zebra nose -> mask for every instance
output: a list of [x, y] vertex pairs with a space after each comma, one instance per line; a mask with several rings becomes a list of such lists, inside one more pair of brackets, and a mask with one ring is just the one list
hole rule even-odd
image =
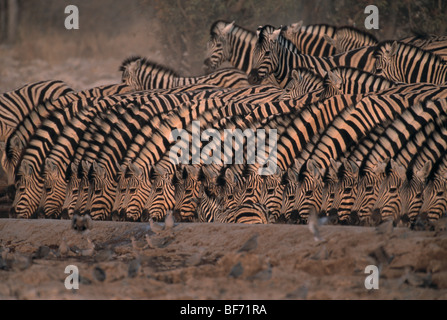
[[17, 218], [17, 216], [16, 211], [14, 207], [13, 206], [10, 210], [9, 214], [9, 218]]
[[144, 209], [142, 212], [142, 221], [147, 222], [149, 221], [150, 216], [149, 211], [148, 209]]
[[381, 223], [382, 219], [380, 211], [380, 209], [374, 209], [371, 215], [371, 224], [376, 226]]
[[350, 215], [349, 218], [350, 216], [350, 221], [352, 225], [357, 225], [361, 222], [360, 221], [358, 214], [358, 211], [351, 211]]
[[337, 224], [339, 222], [338, 215], [338, 210], [336, 209], [331, 209], [328, 211], [328, 215], [330, 223], [335, 224]]
[[68, 209], [67, 210], [66, 208], [62, 210], [61, 213], [61, 219], [71, 219], [69, 218]]
[[256, 85], [260, 83], [261, 82], [259, 78], [258, 71], [257, 69], [252, 69], [248, 77], [248, 82], [253, 85]]
[[45, 213], [43, 208], [42, 207], [38, 207], [35, 213], [35, 215], [38, 216], [36, 217], [40, 219], [40, 218], [44, 219], [45, 217]]
[[208, 58], [204, 60], [204, 65], [208, 67], [209, 68], [211, 68], [211, 60], [212, 59]]
[[299, 212], [298, 210], [293, 210], [290, 214], [289, 219], [287, 219], [287, 222], [291, 224], [296, 224], [300, 221], [300, 217]]

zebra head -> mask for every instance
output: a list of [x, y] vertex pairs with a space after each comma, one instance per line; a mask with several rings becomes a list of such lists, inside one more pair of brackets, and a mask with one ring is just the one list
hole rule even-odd
[[234, 27], [234, 21], [230, 23], [222, 21], [216, 21], [212, 26], [210, 32], [210, 39], [207, 44], [207, 49], [206, 58], [204, 61], [204, 63], [207, 68], [209, 72], [213, 71], [219, 67], [222, 63], [231, 59], [231, 50], [230, 35]]
[[396, 41], [392, 42], [387, 42], [377, 47], [375, 54], [376, 61], [374, 67], [373, 73], [379, 76], [383, 76], [392, 81], [403, 82], [403, 75], [399, 72], [400, 68], [396, 65], [397, 55], [399, 48], [400, 44]]
[[379, 188], [385, 176], [385, 169], [389, 163], [389, 159], [387, 159], [378, 163], [371, 168], [366, 166], [359, 170], [357, 185], [357, 194], [351, 209], [351, 215], [358, 216], [360, 223], [365, 224], [370, 224], [370, 213], [378, 195]]
[[80, 194], [81, 186], [82, 172], [84, 169], [87, 173], [90, 169], [91, 163], [83, 160], [80, 166], [78, 161], [73, 161], [67, 169], [65, 178], [67, 182], [65, 194], [65, 198], [62, 206], [61, 217], [64, 219], [70, 219], [73, 217], [75, 208], [78, 198]]
[[[292, 211], [298, 211], [300, 222], [302, 223], [306, 223], [311, 210], [320, 211], [322, 198], [321, 196], [323, 184], [323, 175], [322, 170], [313, 159], [308, 159], [301, 167], [298, 176], [298, 184], [296, 190], [295, 203]], [[291, 217], [285, 217], [288, 219]]]
[[122, 207], [119, 215], [129, 221], [140, 221], [142, 216], [143, 207], [147, 200], [151, 187], [150, 172], [146, 172], [146, 170], [137, 163], [130, 163], [127, 167], [125, 174], [125, 178], [127, 182], [126, 190], [124, 192]]
[[424, 164], [423, 168], [418, 168], [414, 167], [407, 172], [407, 178], [403, 182], [399, 192], [400, 199], [401, 203], [401, 207], [400, 216], [402, 220], [407, 222], [414, 221], [419, 214], [420, 209], [422, 205], [422, 201], [423, 193], [426, 183], [427, 178], [430, 173], [432, 166], [431, 159]]
[[33, 162], [26, 159], [22, 161], [16, 176], [16, 192], [10, 213], [10, 217], [17, 218], [26, 218], [26, 219], [35, 217], [35, 214], [41, 199], [41, 190], [43, 185], [43, 181], [38, 174], [38, 169]]
[[88, 178], [89, 184], [87, 200], [84, 210], [84, 214], [88, 214], [95, 220], [107, 220], [110, 216], [111, 211], [115, 197], [116, 186], [115, 175], [112, 171], [112, 169], [109, 165], [113, 166], [112, 162], [107, 165], [93, 161], [92, 165], [88, 174]]
[[65, 178], [62, 173], [60, 166], [59, 168], [53, 159], [47, 158], [45, 162], [44, 170], [43, 175], [44, 181], [44, 185], [41, 203], [41, 207], [43, 207], [45, 217], [55, 218], [59, 218], [61, 214], [61, 210], [65, 197], [65, 193], [67, 185]]
[[296, 100], [312, 91], [318, 90], [322, 90], [324, 85], [324, 79], [320, 76], [305, 68], [298, 68], [292, 70], [289, 77], [290, 79], [283, 91], [280, 99], [285, 100], [289, 100], [291, 99]]
[[8, 138], [5, 149], [2, 153], [1, 162], [3, 169], [7, 176], [8, 185], [15, 185], [15, 175], [17, 167], [21, 160], [22, 155], [24, 150], [24, 146], [19, 137], [14, 135]]
[[434, 221], [438, 219], [444, 215], [447, 211], [447, 172], [444, 168], [444, 171], [440, 172], [436, 172], [433, 176], [433, 178], [429, 180], [423, 192], [423, 203], [420, 209], [419, 217], [424, 220]]
[[249, 76], [249, 82], [252, 84], [259, 84], [277, 69], [279, 61], [277, 53], [278, 53], [278, 45], [277, 41], [282, 29], [276, 29], [273, 27], [268, 25], [257, 29], [258, 40], [253, 50], [252, 67]]
[[325, 174], [323, 176], [323, 183], [321, 195], [321, 199], [320, 216], [327, 216], [331, 217], [333, 223], [338, 222], [338, 217], [337, 210], [333, 209], [333, 205], [336, 193], [337, 187], [339, 183], [339, 178], [338, 173], [343, 164], [339, 161], [335, 161], [334, 159], [330, 159], [330, 163], [326, 170]]
[[338, 179], [337, 183], [335, 187], [335, 192], [332, 205], [332, 210], [337, 210], [338, 218], [339, 222], [343, 224], [347, 223], [352, 224], [357, 224], [357, 217], [351, 214], [351, 208], [357, 193], [358, 172], [360, 164], [350, 160], [342, 159], [342, 165], [339, 169], [338, 174]]
[[223, 205], [222, 204], [223, 197], [217, 195], [209, 191], [207, 187], [202, 183], [199, 190], [198, 198], [194, 200], [197, 204], [196, 214], [199, 222], [211, 222], [218, 221], [218, 218], [222, 216]]
[[134, 56], [127, 59], [123, 62], [119, 69], [122, 73], [122, 82], [132, 88], [136, 91], [143, 90], [143, 85], [140, 78], [139, 74], [142, 64], [143, 58], [138, 56]]
[[284, 190], [283, 192], [282, 199], [280, 215], [276, 220], [276, 221], [284, 219], [286, 222], [291, 216], [296, 222], [298, 215], [298, 210], [296, 213], [296, 217], [294, 217], [293, 210], [295, 204], [296, 192], [298, 186], [297, 173], [293, 167], [287, 169], [287, 172], [283, 176], [281, 182], [283, 186]]
[[173, 181], [174, 172], [166, 171], [162, 169], [155, 167], [153, 173], [153, 177], [154, 181], [152, 184], [148, 199], [144, 207], [142, 215], [144, 220], [151, 218], [155, 220], [162, 221], [166, 215], [168, 210], [173, 210], [175, 202], [175, 187]]
[[377, 199], [372, 209], [372, 222], [377, 224], [384, 220], [392, 219], [397, 223], [400, 218], [401, 202], [400, 193], [400, 189], [407, 176], [406, 175], [406, 168], [404, 167], [393, 159], [391, 159], [389, 167], [387, 167], [386, 175], [379, 188]]
[[239, 202], [239, 199], [241, 192], [242, 181], [239, 180], [233, 171], [231, 167], [227, 167], [229, 168], [223, 169], [224, 177], [220, 176], [217, 180], [218, 184], [223, 188], [223, 195], [222, 204], [225, 209], [231, 209], [237, 206]]
[[343, 88], [344, 84], [342, 76], [339, 69], [335, 69], [328, 71], [324, 79], [324, 82], [323, 89], [320, 95], [320, 100], [323, 100], [331, 97], [335, 95], [339, 95], [345, 93]]
[[178, 167], [174, 176], [175, 194], [175, 199], [174, 214], [178, 217], [179, 221], [194, 221], [196, 217], [195, 215], [196, 211], [197, 203], [195, 200], [199, 195], [199, 190], [201, 185], [200, 174], [200, 169], [196, 167], [188, 165]]
[[122, 221], [125, 217], [122, 212], [124, 199], [126, 195], [128, 184], [128, 178], [126, 175], [126, 171], [129, 164], [125, 164], [119, 165], [121, 164], [116, 163], [117, 168], [118, 168], [116, 176], [117, 187], [115, 200], [112, 209], [111, 217], [112, 215], [112, 220]]

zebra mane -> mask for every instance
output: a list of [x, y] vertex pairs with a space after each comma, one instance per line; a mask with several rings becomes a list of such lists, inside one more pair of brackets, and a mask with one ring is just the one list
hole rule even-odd
[[146, 68], [154, 70], [158, 70], [163, 73], [171, 75], [175, 77], [180, 77], [180, 76], [177, 72], [170, 68], [166, 66], [150, 60], [144, 57], [138, 56], [133, 56], [124, 60], [119, 69], [119, 71], [124, 72], [130, 63], [140, 60], [140, 69], [144, 69]]
[[[220, 35], [218, 31], [219, 29], [219, 25], [222, 24], [228, 25], [229, 24], [233, 22], [222, 20], [216, 20], [211, 26], [210, 30], [210, 34], [211, 38], [214, 38], [219, 36]], [[241, 30], [246, 32], [252, 35], [254, 35], [256, 34], [252, 31], [238, 25], [234, 24], [233, 26], [233, 30]]]
[[377, 43], [379, 43], [378, 39], [371, 33], [368, 32], [357, 28], [352, 26], [340, 26], [342, 27], [337, 27], [336, 32], [340, 31], [341, 30], [346, 30], [358, 33], [367, 38], [376, 42]]
[[373, 55], [376, 56], [380, 54], [383, 47], [384, 47], [388, 44], [392, 44], [396, 41], [399, 45], [399, 51], [403, 51], [403, 48], [408, 48], [420, 55], [423, 56], [427, 56], [432, 59], [436, 62], [442, 65], [446, 64], [445, 63], [442, 58], [438, 55], [434, 53], [413, 45], [394, 40], [386, 40], [377, 44], [374, 51]]

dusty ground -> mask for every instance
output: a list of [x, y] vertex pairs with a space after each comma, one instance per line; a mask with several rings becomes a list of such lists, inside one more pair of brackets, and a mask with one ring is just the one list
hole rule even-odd
[[[2, 245], [3, 267], [0, 271], [0, 299], [237, 299], [447, 299], [447, 231], [411, 231], [405, 228], [396, 228], [389, 233], [381, 234], [373, 228], [337, 226], [321, 226], [322, 242], [316, 242], [307, 227], [302, 225], [271, 225], [179, 224], [171, 231], [154, 234], [147, 223], [93, 222], [92, 229], [82, 233], [72, 230], [69, 221], [0, 219], [0, 237]], [[67, 290], [63, 284], [67, 276], [64, 272], [67, 265], [77, 265], [80, 275], [79, 290]], [[366, 290], [365, 285], [365, 268], [368, 264], [380, 267], [379, 289]], [[238, 252], [239, 248], [255, 234], [259, 234], [256, 248], [247, 252]], [[60, 256], [59, 247], [64, 236], [72, 249], [68, 255]], [[85, 251], [88, 247], [88, 238], [96, 245], [93, 254]], [[156, 248], [147, 248], [145, 238], [147, 233]], [[131, 236], [136, 238], [137, 249], [133, 249]], [[134, 274], [129, 268], [135, 265], [139, 268]]]

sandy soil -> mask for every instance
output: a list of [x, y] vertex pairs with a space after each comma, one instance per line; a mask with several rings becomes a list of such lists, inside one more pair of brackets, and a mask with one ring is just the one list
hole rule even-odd
[[[239, 225], [182, 223], [169, 230], [156, 235], [147, 223], [93, 222], [93, 228], [82, 233], [71, 229], [69, 221], [0, 219], [0, 237], [2, 245], [2, 267], [0, 271], [0, 299], [268, 299], [447, 299], [447, 231], [440, 229], [436, 231], [414, 231], [404, 228], [395, 228], [391, 232], [381, 233], [374, 228], [337, 226], [320, 226], [323, 240], [317, 243], [306, 225]], [[67, 265], [76, 265], [80, 275], [79, 290], [67, 290], [63, 284], [67, 276], [64, 272]], [[380, 267], [379, 289], [366, 289], [364, 283], [368, 275], [364, 270], [369, 264]], [[238, 252], [242, 245], [255, 234], [258, 234], [257, 247], [247, 252]], [[60, 256], [59, 247], [64, 236], [71, 249], [68, 255]], [[88, 238], [95, 244], [94, 252], [88, 253]], [[145, 239], [147, 233], [155, 248], [149, 248]], [[136, 250], [132, 245], [132, 235], [136, 240]], [[129, 270], [136, 265], [138, 271]]]

